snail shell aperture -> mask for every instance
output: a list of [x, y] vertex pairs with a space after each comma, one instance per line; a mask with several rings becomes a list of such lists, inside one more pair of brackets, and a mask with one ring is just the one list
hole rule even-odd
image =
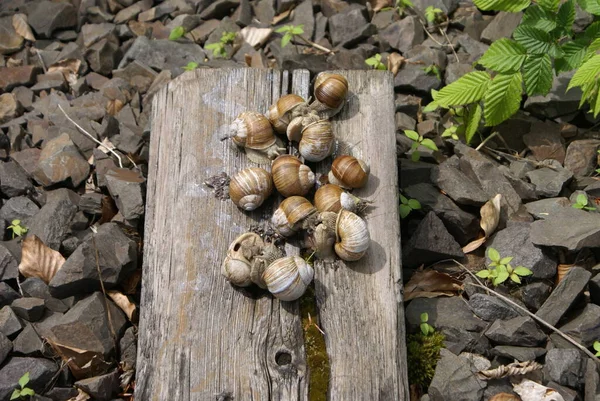
[[272, 217], [271, 221], [277, 231], [284, 236], [291, 236], [297, 231], [302, 228], [309, 228], [313, 225], [318, 213], [312, 204], [306, 199], [300, 196], [292, 196], [282, 201], [278, 208], [275, 211]]
[[264, 243], [260, 236], [254, 233], [245, 233], [234, 240], [231, 244], [228, 249], [227, 255], [222, 265], [221, 270], [222, 274], [233, 284], [241, 287], [245, 287], [252, 284], [251, 275], [252, 265], [254, 257], [259, 254], [262, 250]]
[[242, 170], [232, 177], [230, 182], [229, 193], [231, 199], [237, 206], [247, 211], [251, 211], [257, 208], [271, 195], [273, 188], [271, 174], [262, 168], [252, 167]]
[[365, 221], [357, 215], [349, 211], [342, 209], [338, 215], [336, 223], [336, 234], [337, 240], [334, 248], [336, 253], [342, 260], [349, 261], [354, 261], [358, 260], [364, 256], [370, 244], [370, 235]]
[[314, 276], [314, 270], [304, 259], [298, 256], [288, 256], [274, 261], [264, 271], [262, 277], [267, 286], [268, 290], [277, 298], [283, 301], [292, 301], [296, 300], [302, 296], [311, 282]]

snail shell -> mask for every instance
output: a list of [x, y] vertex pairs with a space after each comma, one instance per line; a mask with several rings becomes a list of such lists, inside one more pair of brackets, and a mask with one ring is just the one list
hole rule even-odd
[[322, 119], [315, 111], [311, 111], [303, 114], [299, 116], [292, 119], [287, 128], [286, 133], [287, 136], [290, 141], [299, 142], [302, 137], [302, 130], [307, 126], [312, 123], [316, 122]]
[[322, 212], [319, 216], [320, 223], [315, 229], [311, 239], [316, 256], [318, 259], [331, 262], [335, 260], [334, 245], [336, 241], [335, 227], [336, 228], [337, 213], [331, 212]]
[[272, 125], [277, 133], [282, 134], [286, 133], [287, 127], [294, 116], [292, 115], [301, 113], [301, 110], [307, 106], [305, 100], [300, 96], [293, 94], [289, 94], [283, 96], [277, 100], [274, 104], [270, 106], [269, 110], [266, 115]]
[[269, 120], [263, 115], [258, 112], [242, 112], [233, 122], [230, 127], [231, 135], [233, 141], [236, 145], [250, 149], [256, 149], [261, 150], [267, 148], [275, 143], [275, 136]]
[[358, 260], [364, 256], [370, 244], [370, 235], [365, 221], [357, 215], [351, 212], [342, 209], [338, 215], [336, 225], [336, 236], [337, 240], [334, 248], [336, 253], [342, 260], [349, 261], [354, 261]]
[[267, 286], [268, 290], [277, 298], [283, 301], [292, 301], [296, 300], [302, 296], [311, 282], [314, 276], [314, 270], [305, 260], [298, 256], [289, 256], [276, 260], [267, 267], [263, 273], [262, 277]]
[[306, 199], [300, 196], [292, 196], [282, 201], [281, 203], [274, 213], [271, 221], [279, 233], [284, 236], [291, 236], [297, 231], [302, 228], [306, 228], [312, 224], [312, 220], [317, 217], [317, 211], [311, 203]]
[[241, 287], [245, 287], [252, 284], [251, 275], [252, 265], [254, 257], [260, 253], [264, 245], [264, 243], [260, 236], [254, 233], [245, 233], [234, 240], [230, 245], [228, 249], [227, 255], [222, 265], [221, 270], [223, 276], [233, 284]]
[[314, 202], [315, 206], [319, 212], [334, 212], [336, 213], [340, 211], [342, 207], [340, 201], [340, 197], [344, 190], [337, 185], [328, 184], [319, 188], [316, 192], [314, 198]]
[[271, 243], [267, 243], [264, 247], [259, 255], [255, 256], [251, 267], [251, 271], [250, 275], [251, 279], [255, 284], [264, 289], [268, 288], [262, 278], [262, 275], [267, 266], [268, 266], [277, 259], [278, 259], [284, 256], [284, 254], [278, 247]]
[[229, 193], [230, 197], [237, 206], [247, 211], [251, 211], [257, 208], [271, 195], [273, 188], [271, 174], [262, 168], [252, 167], [240, 171], [230, 180]]
[[314, 95], [316, 99], [310, 106], [310, 108], [327, 117], [331, 117], [336, 114], [343, 106], [348, 93], [348, 82], [346, 78], [341, 75], [323, 72], [318, 74], [315, 80], [314, 91]]
[[348, 155], [343, 155], [338, 157], [333, 161], [331, 170], [328, 176], [329, 182], [345, 188], [360, 188], [366, 185], [370, 171], [369, 166], [364, 161]]
[[297, 157], [290, 155], [281, 155], [273, 162], [272, 169], [273, 180], [276, 188], [284, 197], [289, 197], [295, 195], [306, 195], [315, 184], [315, 176], [309, 167], [303, 164]]
[[331, 122], [327, 120], [320, 120], [306, 126], [302, 131], [302, 137], [299, 143], [299, 153], [307, 160], [313, 162], [321, 161], [332, 153], [334, 146], [335, 139], [333, 134]]

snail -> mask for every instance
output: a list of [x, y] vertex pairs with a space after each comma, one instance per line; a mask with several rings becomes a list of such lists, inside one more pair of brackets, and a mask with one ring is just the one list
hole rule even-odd
[[253, 283], [266, 290], [267, 286], [262, 277], [262, 275], [266, 268], [268, 266], [274, 261], [284, 256], [283, 252], [276, 246], [271, 243], [266, 243], [262, 250], [259, 254], [254, 257], [251, 268], [250, 277]]
[[235, 285], [242, 287], [248, 286], [252, 284], [251, 276], [252, 264], [254, 259], [262, 250], [264, 243], [260, 236], [254, 233], [245, 233], [234, 240], [231, 244], [228, 249], [227, 255], [222, 265], [221, 271], [228, 281]]
[[289, 124], [294, 118], [303, 115], [307, 110], [307, 104], [303, 98], [294, 94], [290, 94], [282, 96], [274, 104], [270, 106], [269, 110], [266, 115], [276, 132], [280, 134], [285, 134]]
[[318, 213], [312, 204], [306, 199], [300, 196], [292, 196], [282, 201], [278, 208], [274, 211], [271, 221], [275, 228], [281, 235], [288, 237], [294, 235], [299, 229], [310, 229], [316, 226], [316, 220]]
[[266, 284], [268, 290], [277, 298], [283, 301], [292, 301], [296, 300], [302, 296], [311, 282], [314, 276], [314, 270], [305, 260], [298, 256], [289, 256], [283, 258], [277, 259], [266, 268], [262, 275], [262, 279]]
[[232, 177], [229, 186], [229, 195], [233, 202], [239, 207], [247, 211], [251, 211], [257, 208], [271, 195], [273, 188], [273, 184], [271, 174], [262, 168], [252, 167], [240, 171]]
[[363, 257], [367, 250], [370, 244], [370, 235], [365, 221], [357, 215], [349, 211], [342, 209], [337, 216], [336, 227], [336, 242], [334, 248], [336, 253], [342, 260], [349, 261], [356, 261]]
[[275, 186], [281, 195], [288, 197], [295, 195], [306, 195], [315, 184], [315, 176], [309, 167], [305, 165], [296, 157], [292, 155], [282, 155], [275, 159], [272, 165], [272, 173]]
[[330, 118], [339, 112], [345, 103], [348, 91], [348, 81], [342, 75], [322, 72], [317, 75], [315, 80], [314, 91], [314, 95], [316, 99], [310, 106], [311, 109], [317, 111], [323, 118]]
[[299, 143], [298, 149], [300, 154], [307, 160], [313, 162], [317, 162], [323, 160], [333, 152], [335, 139], [333, 134], [331, 122], [327, 120], [320, 120], [306, 126], [302, 131], [302, 137]]
[[336, 241], [335, 226], [336, 228], [337, 213], [331, 212], [323, 212], [319, 214], [319, 223], [312, 234], [308, 239], [310, 248], [314, 249], [316, 258], [326, 261], [334, 261], [335, 259], [334, 245]]
[[285, 133], [290, 141], [300, 142], [302, 135], [302, 130], [307, 126], [322, 119], [317, 112], [313, 110], [296, 117], [290, 122]]
[[247, 156], [251, 161], [261, 164], [268, 163], [279, 155], [284, 153], [286, 150], [281, 141], [275, 137], [272, 127], [268, 119], [262, 114], [255, 112], [243, 112], [232, 123], [229, 128], [229, 133], [223, 139], [231, 138], [237, 146], [245, 148]]
[[369, 166], [363, 161], [354, 157], [346, 155], [343, 155], [338, 157], [333, 161], [331, 170], [328, 175], [329, 182], [344, 188], [360, 188], [366, 185], [370, 171]]
[[366, 200], [353, 195], [344, 191], [340, 186], [332, 184], [325, 184], [316, 191], [314, 198], [314, 202], [316, 209], [320, 212], [333, 212], [338, 213], [342, 208], [354, 212], [362, 212], [370, 202]]

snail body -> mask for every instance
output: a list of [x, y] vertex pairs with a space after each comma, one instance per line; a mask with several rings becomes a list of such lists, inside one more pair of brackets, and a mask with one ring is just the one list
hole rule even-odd
[[234, 240], [231, 244], [228, 249], [227, 255], [221, 267], [222, 274], [229, 281], [236, 286], [245, 287], [252, 284], [251, 276], [253, 260], [262, 250], [264, 243], [260, 236], [254, 233], [245, 233]]
[[310, 106], [311, 109], [316, 111], [322, 116], [328, 118], [333, 116], [339, 112], [344, 105], [348, 92], [348, 82], [346, 78], [341, 75], [323, 72], [320, 72], [315, 79], [314, 94], [316, 99]]
[[329, 182], [344, 188], [360, 188], [366, 185], [370, 171], [369, 166], [364, 161], [348, 155], [343, 155], [338, 157], [333, 161], [331, 170], [328, 175]]
[[358, 260], [364, 256], [370, 244], [370, 235], [365, 221], [357, 215], [351, 212], [342, 209], [337, 216], [336, 227], [336, 243], [334, 247], [336, 253], [342, 260], [349, 261], [354, 261]]
[[303, 295], [314, 276], [314, 270], [305, 260], [298, 256], [290, 256], [277, 259], [266, 268], [262, 275], [262, 279], [266, 284], [268, 290], [277, 298], [283, 301], [293, 301], [299, 298]]
[[316, 191], [314, 198], [314, 202], [315, 206], [319, 212], [332, 212], [337, 213], [342, 209], [354, 212], [359, 212], [363, 210], [368, 202], [345, 191], [340, 186], [333, 184], [325, 184]]
[[298, 148], [300, 154], [307, 160], [313, 162], [321, 161], [331, 154], [334, 148], [335, 138], [333, 134], [331, 122], [327, 120], [320, 120], [306, 126], [302, 131], [302, 136]]
[[229, 195], [233, 202], [239, 207], [247, 211], [251, 211], [257, 208], [271, 195], [273, 188], [273, 184], [271, 174], [262, 168], [253, 167], [242, 170], [232, 177], [229, 188]]
[[272, 173], [275, 186], [281, 195], [288, 197], [296, 195], [302, 196], [309, 192], [315, 183], [315, 176], [309, 167], [305, 165], [296, 157], [292, 155], [281, 155], [272, 163]]
[[272, 243], [266, 243], [259, 254], [254, 257], [251, 267], [250, 276], [252, 282], [253, 282], [261, 288], [266, 289], [267, 287], [262, 277], [262, 275], [266, 268], [268, 266], [277, 259], [278, 259], [284, 256], [283, 252]]
[[228, 135], [236, 145], [245, 149], [249, 159], [256, 163], [267, 163], [281, 154], [285, 152], [282, 142], [275, 137], [271, 124], [265, 115], [255, 112], [243, 112], [236, 118], [230, 126], [230, 132]]
[[279, 233], [284, 236], [292, 236], [299, 230], [303, 228], [309, 228], [313, 225], [318, 213], [312, 204], [306, 199], [300, 196], [292, 196], [282, 201], [281, 203], [274, 213], [271, 221]]
[[276, 132], [280, 134], [285, 134], [288, 126], [294, 117], [301, 115], [307, 108], [307, 104], [303, 98], [294, 94], [289, 94], [281, 97], [270, 107], [266, 115]]

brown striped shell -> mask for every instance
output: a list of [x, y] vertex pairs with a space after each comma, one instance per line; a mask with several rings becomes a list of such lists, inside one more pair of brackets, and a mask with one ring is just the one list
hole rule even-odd
[[230, 127], [232, 139], [236, 145], [250, 149], [261, 150], [266, 149], [275, 144], [275, 136], [271, 125], [268, 119], [262, 114], [255, 112], [243, 112], [234, 120]]
[[314, 275], [314, 270], [304, 259], [298, 256], [288, 256], [276, 260], [267, 267], [263, 273], [262, 277], [269, 291], [277, 298], [283, 301], [292, 301], [296, 300], [302, 296], [313, 279]]
[[317, 211], [311, 203], [307, 199], [300, 196], [292, 196], [282, 201], [278, 208], [275, 211], [272, 217], [271, 221], [279, 233], [284, 236], [290, 236], [300, 229], [305, 221], [311, 219], [317, 215]]
[[293, 94], [289, 94], [283, 96], [277, 100], [274, 104], [270, 106], [267, 117], [277, 133], [281, 134], [285, 134], [288, 126], [292, 118], [292, 112], [299, 107], [306, 106], [305, 100], [300, 96]]
[[305, 165], [296, 157], [292, 155], [281, 155], [275, 159], [272, 165], [272, 173], [275, 186], [281, 195], [288, 197], [296, 195], [302, 196], [308, 193], [314, 185], [315, 181], [315, 176], [309, 167]]
[[348, 155], [343, 155], [338, 157], [333, 161], [331, 170], [328, 176], [330, 183], [338, 185], [345, 188], [360, 188], [366, 185], [370, 170], [368, 165], [364, 161]]
[[306, 126], [302, 131], [302, 137], [299, 143], [299, 153], [307, 160], [313, 162], [321, 161], [331, 154], [333, 151], [335, 139], [333, 134], [331, 122], [327, 120], [320, 120]]
[[363, 257], [366, 253], [370, 244], [370, 235], [365, 221], [357, 215], [349, 211], [342, 209], [338, 215], [336, 225], [336, 234], [337, 240], [334, 248], [336, 253], [342, 260], [349, 261], [356, 261]]
[[230, 182], [229, 193], [231, 199], [237, 206], [247, 211], [255, 210], [271, 195], [273, 188], [271, 174], [262, 168], [254, 167], [243, 169], [231, 178]]
[[316, 78], [314, 88], [314, 94], [316, 99], [322, 104], [331, 109], [336, 109], [342, 105], [346, 98], [348, 91], [348, 82], [346, 78], [341, 75], [322, 72]]
[[336, 213], [340, 211], [342, 207], [340, 201], [340, 195], [344, 192], [342, 188], [336, 185], [331, 184], [327, 184], [319, 188], [316, 192], [314, 198], [314, 202], [315, 206], [319, 212], [334, 212]]

